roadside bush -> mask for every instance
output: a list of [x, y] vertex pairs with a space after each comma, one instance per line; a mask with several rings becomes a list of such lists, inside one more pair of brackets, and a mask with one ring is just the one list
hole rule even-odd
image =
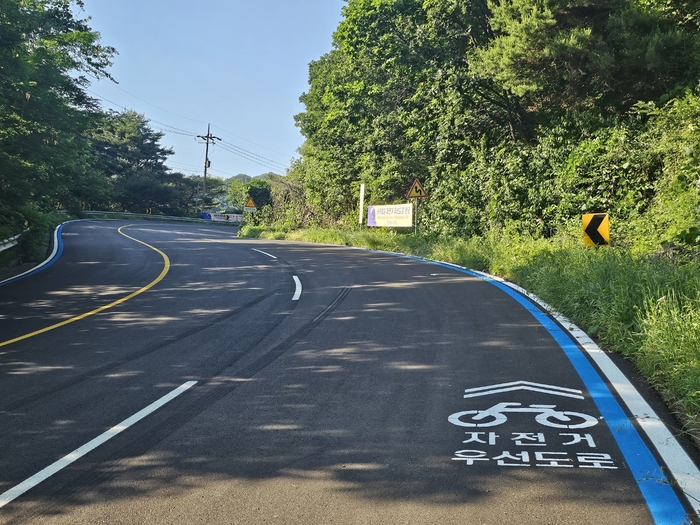
[[689, 418], [696, 431], [700, 426], [700, 293], [690, 297], [671, 292], [657, 299], [649, 298], [645, 304], [645, 313], [641, 320], [641, 333], [643, 334], [637, 357], [635, 361], [646, 377], [659, 388], [666, 398]]

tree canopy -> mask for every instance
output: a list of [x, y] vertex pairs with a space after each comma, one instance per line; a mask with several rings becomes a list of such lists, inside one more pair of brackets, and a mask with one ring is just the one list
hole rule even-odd
[[[298, 214], [300, 225], [355, 222], [359, 183], [366, 184], [369, 203], [402, 202], [414, 177], [422, 180], [430, 196], [421, 219], [425, 229], [437, 232], [469, 235], [515, 221], [531, 232], [547, 234], [585, 210], [607, 209], [625, 218], [650, 207], [663, 177], [665, 155], [682, 153], [658, 150], [662, 145], [653, 141], [655, 116], [639, 109], [646, 103], [662, 109], [675, 99], [693, 96], [700, 74], [700, 45], [697, 0], [597, 0], [349, 0], [334, 37], [332, 50], [309, 65], [309, 90], [299, 98], [306, 108], [295, 120], [306, 140], [285, 184], [298, 186], [305, 212]], [[279, 207], [288, 207], [290, 192], [280, 191]]]
[[168, 169], [164, 162], [174, 152], [161, 144], [163, 134], [152, 129], [146, 117], [130, 110], [119, 112], [105, 111], [86, 92], [92, 80], [103, 79], [112, 80], [108, 70], [117, 50], [100, 42], [100, 35], [89, 27], [88, 20], [76, 17], [84, 7], [80, 0], [0, 0], [0, 237], [15, 233], [27, 222], [36, 222], [43, 212], [60, 209], [75, 211], [91, 209], [183, 214], [193, 211], [196, 198], [196, 182]]
[[72, 6], [82, 7], [82, 3], [65, 0], [0, 0], [0, 111], [0, 212], [3, 222], [23, 221], [28, 206], [72, 207], [83, 198], [98, 201], [104, 198], [107, 182], [89, 169], [89, 131], [97, 104], [86, 95], [87, 75], [96, 78], [110, 77], [108, 71], [115, 49], [100, 44], [98, 34], [90, 30], [85, 21], [73, 17]]

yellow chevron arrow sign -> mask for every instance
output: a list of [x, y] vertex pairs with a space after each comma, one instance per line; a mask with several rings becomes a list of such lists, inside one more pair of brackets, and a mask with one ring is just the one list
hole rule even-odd
[[582, 216], [583, 230], [583, 238], [585, 246], [593, 246], [610, 245], [610, 234], [609, 215], [605, 213], [598, 213], [596, 214], [585, 214]]

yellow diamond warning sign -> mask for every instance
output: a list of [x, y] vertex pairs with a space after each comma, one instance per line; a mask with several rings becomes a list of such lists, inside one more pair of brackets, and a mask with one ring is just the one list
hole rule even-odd
[[252, 198], [249, 198], [246, 203], [244, 207], [244, 211], [253, 212], [257, 210], [256, 204], [254, 202]]
[[415, 179], [411, 188], [407, 196], [408, 199], [415, 198], [423, 198], [427, 197], [427, 193], [418, 179]]

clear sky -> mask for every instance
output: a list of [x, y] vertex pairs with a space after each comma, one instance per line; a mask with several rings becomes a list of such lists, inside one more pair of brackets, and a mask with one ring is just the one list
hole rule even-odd
[[223, 143], [210, 149], [211, 175], [225, 178], [241, 173], [253, 176], [272, 171], [282, 174], [304, 140], [294, 124], [293, 116], [305, 109], [298, 99], [308, 88], [308, 63], [331, 50], [333, 33], [341, 19], [342, 0], [134, 0], [84, 0], [85, 8], [80, 17], [91, 17], [90, 26], [101, 34], [102, 44], [116, 47], [118, 54], [110, 71], [119, 84], [107, 80], [93, 81], [89, 95], [102, 99], [103, 107], [119, 110], [120, 106], [138, 111], [151, 120], [151, 126], [167, 133], [161, 143], [176, 150], [167, 165], [186, 174], [202, 174], [205, 146], [190, 135], [205, 135], [210, 122], [212, 134], [223, 139]]

